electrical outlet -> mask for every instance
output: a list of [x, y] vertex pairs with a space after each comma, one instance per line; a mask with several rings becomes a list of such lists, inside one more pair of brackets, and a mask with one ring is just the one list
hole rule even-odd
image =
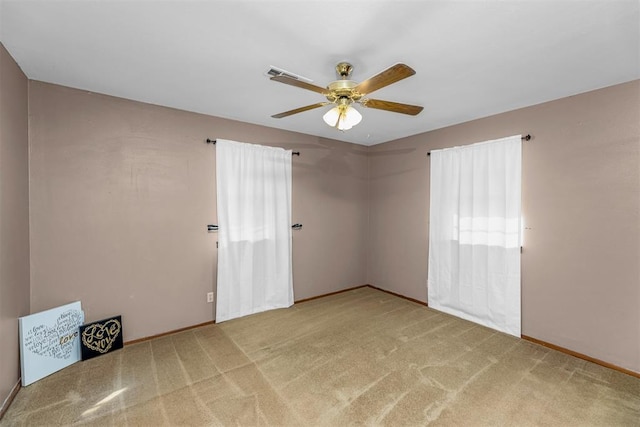
[[213, 303], [214, 299], [214, 294], [213, 292], [209, 292], [208, 294], [207, 292], [207, 303]]

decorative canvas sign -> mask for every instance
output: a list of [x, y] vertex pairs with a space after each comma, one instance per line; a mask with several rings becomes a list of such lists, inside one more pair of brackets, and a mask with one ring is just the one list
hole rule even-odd
[[40, 379], [64, 368], [80, 360], [80, 350], [79, 327], [84, 321], [84, 314], [81, 308], [81, 303], [77, 301], [63, 306], [19, 318], [20, 356], [22, 379], [22, 386], [26, 386]]
[[80, 327], [81, 345], [81, 350], [82, 360], [86, 360], [109, 352], [123, 347], [122, 326], [121, 315], [87, 324]]

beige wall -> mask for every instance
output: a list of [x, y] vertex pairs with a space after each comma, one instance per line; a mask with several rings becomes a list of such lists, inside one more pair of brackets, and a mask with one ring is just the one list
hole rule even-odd
[[462, 145], [517, 134], [530, 133], [534, 138], [523, 145], [523, 213], [526, 225], [522, 258], [522, 333], [640, 373], [640, 81], [635, 81], [418, 135], [373, 147], [370, 154], [370, 228], [368, 281], [373, 285], [424, 301], [427, 295], [429, 161], [426, 153], [431, 149]]
[[215, 289], [216, 235], [206, 232], [206, 224], [216, 223], [215, 176], [215, 147], [204, 142], [207, 137], [275, 145], [302, 152], [300, 157], [293, 156], [293, 222], [303, 223], [303, 230], [294, 231], [294, 293], [297, 300], [363, 284], [366, 276], [367, 198], [368, 163], [364, 147], [202, 115], [31, 81], [29, 91], [31, 160], [32, 312], [80, 299], [88, 321], [122, 313], [126, 341], [213, 320], [214, 305], [206, 303], [206, 293]]
[[0, 46], [0, 350], [0, 409], [19, 379], [20, 373], [18, 337], [18, 317], [29, 314], [29, 212], [28, 149], [28, 83], [25, 76], [1, 43]]
[[425, 153], [430, 149], [465, 144], [520, 133], [531, 133], [535, 138], [524, 145], [523, 207], [527, 227], [523, 257], [523, 333], [635, 371], [640, 372], [640, 224], [639, 130], [640, 82], [636, 81], [427, 133], [370, 148], [139, 103], [38, 82], [30, 82], [31, 204], [32, 312], [80, 299], [90, 320], [123, 313], [126, 341], [214, 319], [212, 305], [205, 302], [205, 293], [215, 289], [215, 234], [206, 234], [205, 223], [215, 223], [215, 148], [202, 142], [207, 137], [276, 145], [301, 151], [303, 156], [294, 158], [293, 221], [305, 224], [303, 229], [294, 233], [294, 284], [296, 300], [368, 283], [426, 302], [429, 163]]

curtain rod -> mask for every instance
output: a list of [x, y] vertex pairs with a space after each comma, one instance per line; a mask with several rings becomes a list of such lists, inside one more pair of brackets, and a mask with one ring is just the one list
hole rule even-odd
[[[522, 137], [521, 136], [521, 140], [526, 141], [532, 140], [530, 139], [532, 138], [530, 134], [528, 134], [526, 135]], [[427, 152], [427, 155], [430, 156], [431, 154], [431, 152]]]
[[[217, 142], [217, 140], [215, 139], [211, 139], [207, 138], [206, 141], [206, 143], [210, 143], [215, 145]], [[295, 155], [300, 156], [300, 152], [294, 151], [293, 150], [292, 155]]]

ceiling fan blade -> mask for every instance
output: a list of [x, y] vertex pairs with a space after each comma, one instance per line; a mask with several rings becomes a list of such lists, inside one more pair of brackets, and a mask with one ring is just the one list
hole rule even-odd
[[354, 90], [362, 95], [365, 95], [413, 75], [417, 72], [405, 64], [400, 63], [393, 66], [372, 77], [369, 79], [362, 82], [355, 87]]
[[325, 88], [320, 87], [306, 82], [282, 75], [279, 76], [275, 76], [270, 78], [271, 80], [290, 85], [309, 90], [325, 95], [330, 92]]
[[373, 99], [365, 99], [360, 102], [364, 107], [377, 109], [410, 115], [414, 116], [418, 114], [423, 110], [423, 106], [418, 106], [388, 101]]
[[309, 105], [292, 110], [273, 115], [270, 117], [277, 118], [281, 118], [289, 116], [295, 114], [310, 110], [324, 106], [330, 104], [329, 102], [321, 102], [315, 104]]

